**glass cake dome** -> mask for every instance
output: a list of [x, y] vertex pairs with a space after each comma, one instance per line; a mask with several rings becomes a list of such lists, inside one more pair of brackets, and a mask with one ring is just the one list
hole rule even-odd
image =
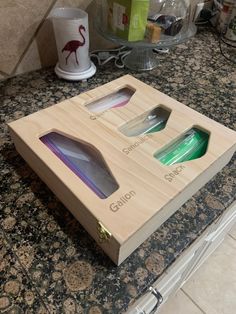
[[140, 70], [150, 70], [154, 68], [158, 65], [158, 61], [153, 51], [154, 48], [168, 48], [185, 41], [196, 34], [196, 27], [190, 19], [190, 0], [97, 0], [97, 10], [95, 22], [96, 28], [103, 37], [120, 45], [132, 48], [131, 52], [125, 57], [124, 62], [125, 66], [131, 69]]

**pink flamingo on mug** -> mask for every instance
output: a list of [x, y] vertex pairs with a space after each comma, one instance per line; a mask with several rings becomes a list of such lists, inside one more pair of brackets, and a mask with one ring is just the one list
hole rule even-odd
[[73, 52], [75, 55], [76, 62], [79, 66], [79, 64], [77, 56], [77, 49], [85, 44], [85, 38], [83, 34], [82, 33], [82, 29], [85, 33], [86, 30], [84, 26], [82, 25], [80, 25], [78, 29], [81, 36], [83, 40], [82, 42], [77, 40], [72, 40], [66, 43], [66, 44], [62, 50], [62, 54], [65, 51], [69, 51], [69, 53], [66, 58], [66, 65], [68, 60], [68, 59]]

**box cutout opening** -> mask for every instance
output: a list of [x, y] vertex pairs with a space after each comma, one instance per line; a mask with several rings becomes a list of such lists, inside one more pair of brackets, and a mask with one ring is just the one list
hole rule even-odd
[[99, 99], [88, 104], [86, 106], [88, 110], [94, 113], [99, 113], [107, 110], [113, 108], [117, 108], [125, 106], [129, 101], [131, 97], [132, 97], [136, 90], [135, 89], [128, 86], [122, 88], [117, 91]]
[[119, 187], [119, 186], [106, 163], [99, 150], [92, 145], [83, 141], [75, 140], [63, 135], [56, 132], [51, 132], [39, 138], [61, 161], [83, 181], [99, 198], [104, 199], [108, 197], [116, 191]]
[[143, 114], [119, 128], [119, 131], [128, 137], [138, 136], [143, 134], [152, 133], [158, 132], [164, 129], [171, 113], [171, 110], [168, 109], [160, 105], [150, 111]]
[[171, 165], [188, 161], [200, 158], [200, 157], [204, 156], [207, 150], [209, 139], [209, 133], [198, 128], [194, 127], [189, 130], [178, 139], [168, 146], [163, 150], [155, 153], [154, 156], [157, 159], [164, 165]]

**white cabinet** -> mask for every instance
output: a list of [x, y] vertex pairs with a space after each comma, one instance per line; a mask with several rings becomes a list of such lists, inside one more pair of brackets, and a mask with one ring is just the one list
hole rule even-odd
[[[236, 221], [236, 202], [234, 202], [214, 223], [210, 225], [200, 237], [175, 261], [149, 289], [127, 312], [127, 314], [141, 314], [158, 313], [158, 309], [165, 303], [170, 295], [177, 292], [182, 286], [223, 241], [226, 235]], [[159, 299], [159, 306], [158, 303], [158, 297]]]

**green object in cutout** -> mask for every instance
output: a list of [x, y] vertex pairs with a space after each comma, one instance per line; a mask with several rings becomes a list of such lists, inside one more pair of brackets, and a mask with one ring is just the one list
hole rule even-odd
[[196, 159], [202, 157], [206, 152], [208, 144], [209, 138], [209, 134], [196, 128], [192, 128], [194, 129], [189, 130], [186, 134], [170, 146], [163, 151], [159, 153], [154, 153], [154, 157], [159, 160], [162, 164], [166, 165], [170, 165], [187, 161]]
[[120, 132], [126, 136], [130, 137], [142, 135], [146, 134], [159, 132], [165, 128], [168, 120], [171, 113], [171, 111], [160, 106], [157, 106], [157, 107], [127, 123], [119, 129]]

